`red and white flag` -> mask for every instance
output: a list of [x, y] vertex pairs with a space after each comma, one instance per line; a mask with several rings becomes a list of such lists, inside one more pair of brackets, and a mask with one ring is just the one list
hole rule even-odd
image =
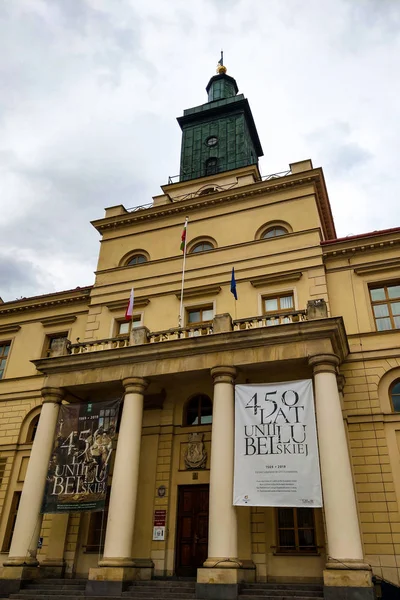
[[134, 302], [134, 292], [133, 287], [131, 290], [129, 302], [127, 307], [125, 315], [125, 319], [128, 320], [132, 319]]

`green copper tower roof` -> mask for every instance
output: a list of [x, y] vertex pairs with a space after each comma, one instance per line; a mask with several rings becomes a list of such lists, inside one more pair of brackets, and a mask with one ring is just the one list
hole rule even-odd
[[211, 175], [258, 163], [258, 158], [263, 155], [262, 149], [254, 121], [248, 101], [242, 94], [238, 94], [238, 87], [234, 78], [227, 75], [225, 68], [220, 61], [217, 75], [211, 78], [206, 88], [208, 96], [208, 102], [202, 105], [184, 110], [184, 114], [177, 119], [182, 131], [182, 139], [180, 173], [180, 180], [183, 181]]

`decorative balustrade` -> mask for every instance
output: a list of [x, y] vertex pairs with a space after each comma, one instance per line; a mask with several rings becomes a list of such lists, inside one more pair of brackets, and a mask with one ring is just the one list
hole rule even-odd
[[168, 330], [157, 332], [152, 332], [148, 334], [148, 339], [150, 343], [155, 343], [174, 340], [189, 338], [213, 334], [213, 325], [212, 321], [208, 321], [195, 326], [190, 326], [182, 328], [173, 328]]
[[[143, 327], [143, 338], [138, 344], [149, 343], [151, 344], [211, 335], [215, 334], [214, 328], [216, 327], [214, 321], [209, 321], [196, 325], [192, 325], [181, 328], [178, 327], [156, 332], [146, 332], [147, 330]], [[232, 323], [232, 331], [238, 331], [268, 327], [276, 325], [299, 322], [307, 320], [307, 311], [303, 310], [266, 315], [250, 317], [234, 320]], [[68, 345], [65, 350], [58, 355], [65, 353], [72, 354], [80, 354], [105, 350], [124, 348], [135, 344], [135, 342], [128, 336], [120, 336], [107, 339], [86, 341]], [[220, 332], [228, 333], [228, 329]], [[218, 327], [216, 330], [221, 331]]]
[[266, 315], [251, 317], [235, 320], [233, 323], [233, 330], [235, 331], [258, 328], [273, 326], [282, 324], [298, 322], [307, 320], [307, 314], [305, 310], [301, 311], [293, 311], [289, 313], [285, 312], [284, 314]]
[[107, 350], [119, 348], [123, 348], [129, 346], [129, 336], [122, 336], [118, 337], [100, 340], [94, 340], [72, 344], [69, 347], [69, 353], [74, 354], [80, 354], [90, 352], [94, 352], [103, 350]]

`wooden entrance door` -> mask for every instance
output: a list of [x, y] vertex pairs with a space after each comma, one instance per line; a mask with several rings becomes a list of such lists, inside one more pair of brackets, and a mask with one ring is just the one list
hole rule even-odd
[[176, 557], [176, 575], [180, 576], [195, 577], [198, 566], [200, 568], [207, 558], [208, 546], [208, 526], [209, 504], [209, 485], [178, 486], [178, 507], [177, 530]]

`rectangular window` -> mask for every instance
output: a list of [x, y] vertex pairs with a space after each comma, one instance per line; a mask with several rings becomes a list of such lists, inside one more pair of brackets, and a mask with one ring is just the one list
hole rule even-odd
[[0, 379], [4, 378], [4, 373], [8, 355], [9, 354], [10, 346], [10, 342], [1, 342], [0, 347]]
[[275, 325], [292, 322], [292, 319], [290, 315], [285, 315], [285, 313], [292, 312], [294, 309], [294, 300], [293, 293], [287, 292], [286, 293], [279, 295], [268, 297], [263, 297], [262, 301], [263, 303], [263, 312], [267, 317], [267, 325]]
[[124, 320], [120, 320], [116, 321], [116, 331], [115, 336], [117, 337], [122, 336], [129, 335], [131, 327], [137, 327], [141, 326], [141, 315], [133, 315], [132, 319], [128, 321]]
[[106, 505], [103, 511], [98, 511], [90, 513], [90, 517], [86, 547], [86, 552], [103, 552], [108, 515], [108, 511], [110, 492], [110, 485], [107, 489]]
[[68, 339], [68, 332], [62, 332], [60, 333], [54, 334], [46, 336], [46, 340], [45, 344], [44, 355], [45, 357], [49, 357], [63, 354], [65, 341]]
[[7, 463], [7, 457], [0, 457], [0, 486], [1, 486], [4, 476]]
[[2, 548], [2, 552], [9, 552], [14, 531], [17, 515], [22, 491], [18, 491], [14, 492], [7, 525], [4, 539]]
[[212, 305], [209, 305], [201, 307], [195, 307], [186, 309], [186, 314], [187, 326], [194, 325], [210, 321], [214, 318], [214, 310]]
[[394, 283], [378, 287], [370, 288], [370, 293], [373, 312], [377, 331], [383, 331], [395, 329], [400, 329], [400, 283]]
[[315, 538], [315, 529], [313, 508], [277, 508], [277, 515], [278, 541], [278, 552], [283, 553], [315, 553], [317, 550]]

